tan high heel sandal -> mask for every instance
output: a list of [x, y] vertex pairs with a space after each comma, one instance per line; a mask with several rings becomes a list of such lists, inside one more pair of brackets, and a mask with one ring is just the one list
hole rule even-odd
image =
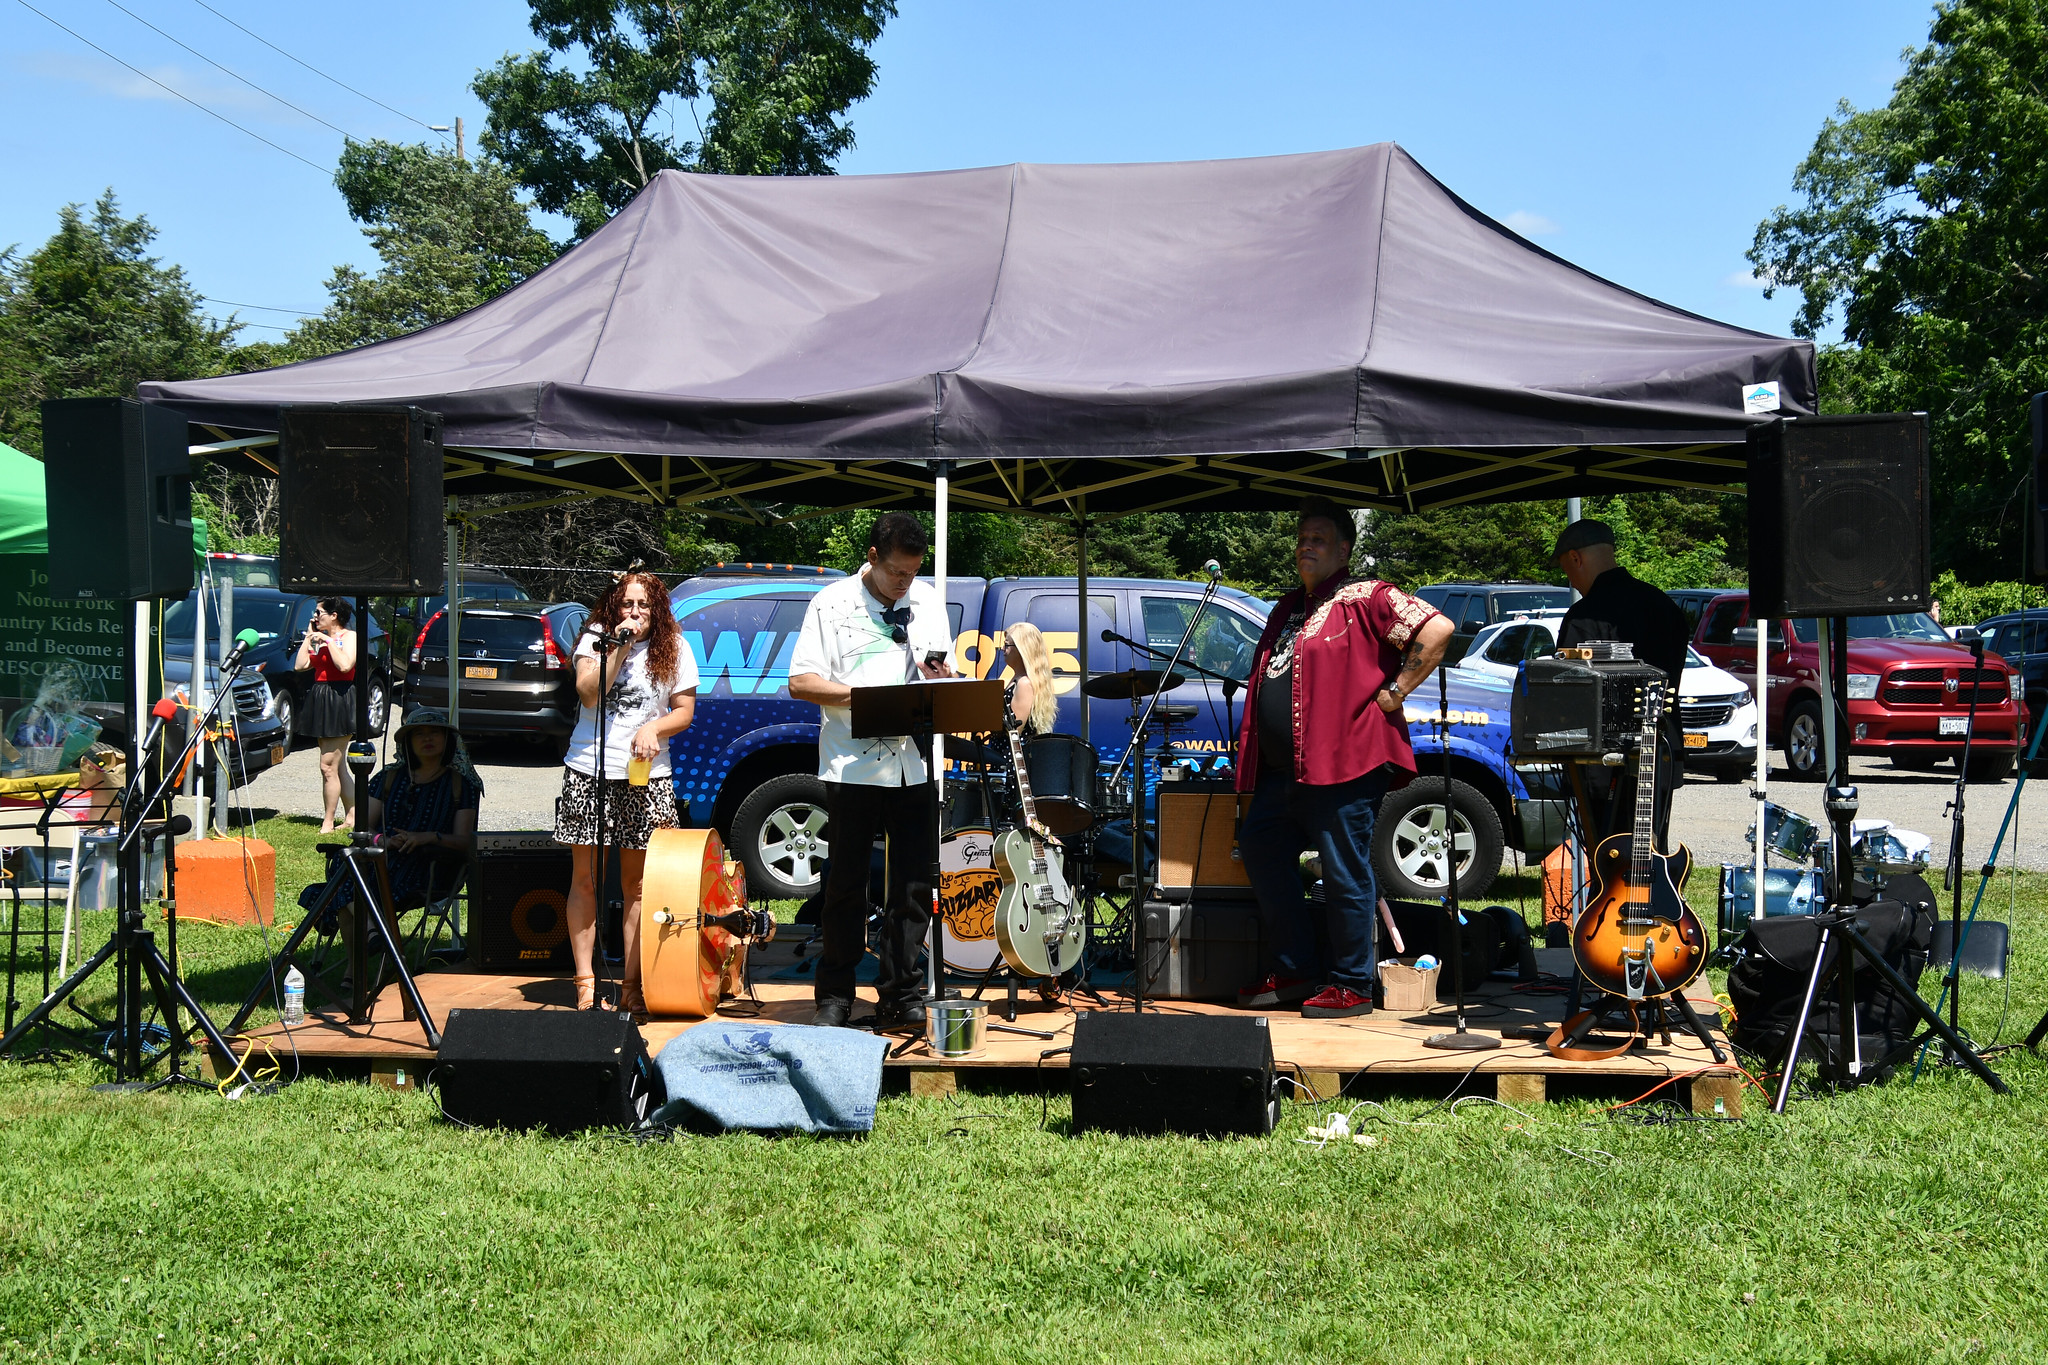
[[596, 1005], [596, 979], [594, 975], [573, 976], [576, 994], [576, 1009], [581, 1010], [592, 1010]]
[[644, 997], [641, 982], [633, 980], [621, 981], [620, 992], [620, 1012], [629, 1015], [635, 1024], [646, 1024], [650, 1018]]

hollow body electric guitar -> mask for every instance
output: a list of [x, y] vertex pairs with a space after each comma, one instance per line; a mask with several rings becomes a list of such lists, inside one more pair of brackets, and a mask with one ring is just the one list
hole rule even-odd
[[1576, 963], [1588, 981], [1605, 992], [1631, 1001], [1671, 993], [1690, 983], [1704, 968], [1707, 955], [1703, 926], [1680, 893], [1692, 867], [1692, 855], [1682, 844], [1668, 853], [1653, 848], [1658, 728], [1663, 707], [1665, 683], [1648, 685], [1643, 706], [1633, 833], [1610, 836], [1596, 848], [1592, 867], [1600, 887], [1574, 927], [1571, 940]]
[[1006, 962], [1019, 975], [1045, 978], [1056, 977], [1078, 965], [1083, 947], [1083, 921], [1073, 910], [1074, 897], [1055, 844], [1036, 816], [1027, 763], [1016, 725], [1006, 726], [1024, 820], [1023, 827], [1004, 831], [996, 840], [994, 858], [1003, 883], [995, 914], [996, 940]]

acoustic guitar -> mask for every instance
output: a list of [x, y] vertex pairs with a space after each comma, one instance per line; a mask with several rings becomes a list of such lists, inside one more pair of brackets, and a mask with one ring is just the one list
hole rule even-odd
[[1015, 724], [1006, 726], [1024, 819], [1023, 828], [1006, 830], [996, 841], [994, 858], [1003, 883], [995, 913], [996, 940], [1006, 962], [1019, 975], [1040, 978], [1056, 977], [1078, 965], [1083, 945], [1083, 920], [1073, 909], [1074, 897], [1054, 842], [1037, 818], [1025, 754]]
[[1665, 683], [1646, 687], [1639, 741], [1639, 758], [1633, 833], [1610, 836], [1595, 849], [1592, 869], [1600, 888], [1571, 931], [1574, 958], [1585, 978], [1604, 992], [1632, 1001], [1675, 992], [1690, 983], [1704, 968], [1708, 956], [1702, 923], [1680, 894], [1692, 867], [1692, 855], [1682, 844], [1668, 853], [1653, 849], [1658, 728], [1663, 710]]

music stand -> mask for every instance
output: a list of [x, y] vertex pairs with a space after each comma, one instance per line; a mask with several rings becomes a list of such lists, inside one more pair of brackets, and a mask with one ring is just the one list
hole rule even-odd
[[938, 734], [998, 732], [1003, 726], [1003, 687], [999, 679], [954, 678], [851, 689], [851, 736], [856, 740], [912, 737], [925, 764], [931, 796], [928, 817], [932, 851], [928, 872], [931, 915], [927, 933], [927, 977], [932, 1001], [942, 998], [942, 920], [938, 910], [941, 884], [941, 829], [932, 737]]

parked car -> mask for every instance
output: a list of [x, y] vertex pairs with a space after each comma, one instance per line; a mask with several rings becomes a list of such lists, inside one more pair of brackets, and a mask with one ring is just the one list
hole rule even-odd
[[[1689, 647], [1679, 686], [1678, 703], [1686, 737], [1685, 761], [1688, 768], [1705, 772], [1723, 780], [1735, 780], [1754, 770], [1758, 732], [1756, 704], [1747, 683], [1710, 663], [1705, 657]], [[1555, 620], [1506, 621], [1486, 628], [1473, 638], [1468, 652], [1455, 667], [1514, 680], [1525, 659], [1550, 655], [1555, 649]]]
[[1572, 605], [1570, 588], [1529, 582], [1480, 583], [1454, 582], [1435, 584], [1417, 590], [1414, 595], [1438, 609], [1455, 624], [1455, 632], [1446, 647], [1445, 662], [1455, 664], [1469, 648], [1472, 639], [1484, 626], [1540, 612], [1561, 612]]
[[[720, 573], [685, 580], [672, 591], [671, 604], [702, 675], [695, 722], [671, 745], [678, 801], [693, 822], [714, 826], [746, 865], [749, 886], [768, 899], [802, 899], [819, 888], [829, 847], [816, 750], [818, 707], [787, 696], [788, 664], [809, 598], [838, 575]], [[1507, 761], [1508, 683], [1484, 674], [1451, 677], [1449, 729], [1461, 894], [1479, 895], [1493, 882], [1506, 839], [1540, 857], [1561, 837], [1559, 794], [1540, 776], [1534, 791]], [[1057, 732], [1082, 734], [1076, 589], [1072, 578], [948, 579], [948, 596], [958, 666], [983, 676], [1002, 675], [1005, 628], [1021, 619], [1039, 625], [1052, 652], [1057, 697]], [[1180, 580], [1091, 579], [1086, 627], [1091, 675], [1160, 664], [1128, 646], [1101, 642], [1105, 628], [1170, 652], [1179, 641], [1201, 592], [1198, 586]], [[1432, 899], [1443, 890], [1437, 831], [1441, 828], [1441, 790], [1418, 782], [1389, 795], [1382, 807], [1375, 845], [1391, 896]], [[1179, 764], [1213, 776], [1229, 772], [1244, 695], [1198, 674], [1166, 698], [1187, 711], [1173, 733]], [[1194, 662], [1230, 678], [1247, 676], [1270, 604], [1227, 587], [1219, 591], [1189, 647]], [[1098, 776], [1113, 768], [1130, 742], [1132, 708], [1127, 702], [1089, 701], [1087, 735], [1096, 748]], [[1434, 687], [1410, 699], [1407, 717], [1426, 768], [1441, 760]]]
[[[559, 756], [565, 752], [579, 712], [570, 657], [590, 609], [578, 603], [541, 603], [511, 600], [463, 600], [460, 604], [461, 640], [455, 663], [460, 669], [458, 726], [466, 736], [525, 736], [548, 746]], [[412, 645], [404, 687], [405, 705], [448, 706], [448, 616], [444, 609], [433, 614]]]
[[1666, 594], [1679, 606], [1686, 616], [1689, 628], [1697, 628], [1701, 616], [1707, 605], [1728, 591], [1724, 588], [1681, 588], [1666, 590]]
[[[461, 602], [532, 601], [534, 596], [518, 582], [501, 572], [485, 568], [464, 566], [461, 570], [460, 586]], [[420, 597], [403, 597], [389, 600], [394, 627], [402, 645], [408, 639], [416, 639], [428, 621], [447, 607], [447, 596], [443, 593]], [[394, 677], [401, 686], [409, 665], [409, 652], [401, 648], [393, 659]]]
[[[311, 670], [293, 669], [297, 646], [311, 622], [319, 596], [237, 586], [232, 596], [233, 630], [255, 629], [258, 643], [245, 655], [246, 673], [260, 675], [273, 693], [271, 712], [287, 736], [295, 733], [294, 722], [312, 677]], [[371, 734], [383, 733], [392, 686], [388, 668], [389, 642], [384, 630], [372, 615], [367, 632]], [[180, 678], [188, 677], [197, 595], [190, 592], [184, 600], [172, 604], [165, 614], [162, 635], [167, 679], [180, 658], [188, 662]], [[218, 619], [209, 609], [207, 657], [217, 662], [220, 657]]]
[[[1898, 767], [1924, 772], [1946, 759], [1960, 759], [1973, 696], [1977, 705], [1969, 777], [1971, 781], [2000, 781], [2011, 771], [2020, 741], [2023, 679], [1995, 652], [1986, 653], [1981, 672], [1973, 668], [1970, 648], [1953, 640], [1924, 612], [1848, 617], [1848, 688], [1844, 703], [1851, 726], [1851, 753], [1887, 757]], [[1787, 764], [1796, 778], [1820, 781], [1825, 777], [1817, 622], [1803, 619], [1790, 622], [1791, 639], [1785, 638], [1785, 622], [1772, 621], [1767, 642], [1767, 735], [1783, 746]], [[1754, 683], [1757, 647], [1746, 592], [1718, 596], [1704, 612], [1693, 642], [1698, 651], [1731, 674]]]
[[2023, 676], [2022, 690], [2028, 717], [2028, 734], [2039, 723], [2048, 704], [2048, 609], [1992, 617], [1978, 624], [1977, 630], [1983, 637], [1987, 651], [1994, 653]]

